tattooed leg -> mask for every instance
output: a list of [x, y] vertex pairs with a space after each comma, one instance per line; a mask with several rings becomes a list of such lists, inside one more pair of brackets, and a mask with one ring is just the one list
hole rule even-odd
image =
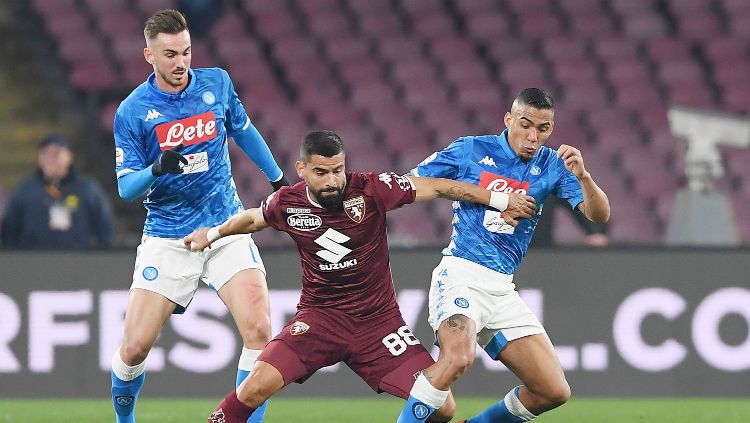
[[457, 314], [450, 317], [441, 323], [437, 334], [440, 346], [439, 358], [435, 364], [426, 369], [423, 373], [430, 383], [438, 389], [447, 390], [473, 363], [476, 345], [476, 327], [473, 320], [463, 315]]

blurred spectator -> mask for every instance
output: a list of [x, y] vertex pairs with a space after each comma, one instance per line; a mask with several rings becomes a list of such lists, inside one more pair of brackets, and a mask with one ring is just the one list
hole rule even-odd
[[583, 240], [583, 244], [592, 247], [603, 247], [609, 245], [609, 238], [607, 234], [607, 225], [595, 223], [590, 221], [581, 213], [572, 209], [566, 201], [562, 201], [553, 195], [545, 199], [542, 215], [537, 225], [532, 239], [531, 246], [537, 248], [546, 248], [555, 246], [554, 236], [555, 220], [555, 211], [557, 207], [562, 207], [573, 216], [576, 222], [586, 234]]
[[34, 175], [19, 184], [9, 198], [2, 224], [2, 244], [4, 248], [21, 249], [74, 249], [111, 247], [113, 240], [113, 225], [111, 209], [107, 199], [99, 185], [92, 179], [76, 171], [73, 167], [74, 156], [68, 140], [56, 134], [50, 134], [39, 143], [38, 158], [38, 167]]
[[210, 30], [213, 25], [223, 13], [223, 1], [205, 0], [178, 0], [178, 8], [183, 14], [190, 27], [190, 32], [191, 36], [197, 39], [203, 38]]

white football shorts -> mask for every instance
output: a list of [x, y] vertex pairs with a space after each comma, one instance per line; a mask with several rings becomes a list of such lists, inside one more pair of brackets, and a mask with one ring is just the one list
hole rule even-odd
[[174, 312], [178, 314], [185, 311], [199, 285], [199, 281], [204, 283], [218, 292], [235, 274], [247, 269], [258, 269], [265, 273], [264, 265], [256, 245], [249, 234], [241, 234], [222, 238], [213, 243], [210, 249], [199, 252], [191, 252], [185, 249], [182, 238], [163, 238], [144, 236], [137, 250], [133, 282], [130, 289], [140, 288], [160, 294], [179, 305]]
[[429, 297], [429, 323], [436, 332], [443, 321], [456, 314], [467, 316], [475, 322], [477, 333], [477, 343], [495, 360], [508, 341], [545, 332], [544, 327], [515, 290], [515, 285], [512, 281], [513, 276], [500, 273], [465, 259], [449, 256], [444, 256], [438, 266], [434, 269]]

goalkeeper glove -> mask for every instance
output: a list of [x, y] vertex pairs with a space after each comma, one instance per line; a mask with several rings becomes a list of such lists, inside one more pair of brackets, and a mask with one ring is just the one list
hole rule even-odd
[[277, 191], [284, 186], [289, 186], [290, 184], [286, 177], [283, 174], [279, 180], [270, 182], [273, 187], [275, 193], [276, 190]]
[[159, 177], [165, 174], [180, 174], [184, 172], [181, 166], [180, 168], [180, 162], [187, 166], [188, 160], [183, 155], [179, 153], [184, 147], [183, 143], [172, 149], [163, 151], [157, 160], [152, 164], [152, 173], [154, 177]]

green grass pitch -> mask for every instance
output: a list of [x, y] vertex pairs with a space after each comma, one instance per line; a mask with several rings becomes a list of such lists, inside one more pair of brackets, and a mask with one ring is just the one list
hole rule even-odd
[[[567, 404], [536, 419], [541, 423], [595, 422], [602, 423], [653, 423], [750, 422], [750, 399], [680, 398], [658, 399], [605, 399], [575, 398]], [[353, 399], [331, 398], [273, 398], [270, 404], [264, 423], [373, 422], [394, 423], [403, 403], [401, 400], [389, 398], [357, 398]], [[36, 400], [0, 400], [0, 423], [13, 422], [36, 423], [73, 422], [80, 423], [97, 422], [114, 422], [114, 416], [108, 400]], [[137, 415], [138, 423], [193, 422], [205, 422], [207, 416], [220, 399], [144, 399], [139, 400]], [[456, 419], [469, 417], [480, 411], [493, 402], [493, 398], [459, 397]]]

